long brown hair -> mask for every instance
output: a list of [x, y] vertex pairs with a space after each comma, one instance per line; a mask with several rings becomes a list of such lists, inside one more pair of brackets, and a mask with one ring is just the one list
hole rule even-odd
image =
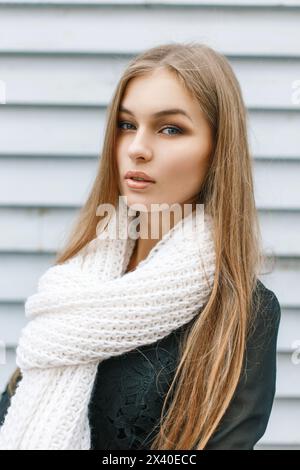
[[[214, 148], [209, 169], [203, 184], [199, 190], [199, 199], [205, 206], [205, 210], [213, 217], [215, 230], [216, 273], [209, 300], [196, 318], [181, 344], [180, 355], [175, 375], [164, 402], [157, 433], [152, 443], [151, 449], [203, 449], [216, 429], [234, 394], [243, 366], [247, 338], [254, 320], [253, 299], [258, 275], [263, 264], [262, 243], [258, 218], [254, 198], [253, 171], [247, 136], [247, 114], [239, 84], [228, 60], [221, 54], [206, 45], [195, 42], [183, 43], [170, 43], [151, 48], [134, 58], [123, 72], [107, 110], [107, 122], [102, 153], [97, 174], [89, 195], [79, 214], [68, 241], [56, 258], [55, 263], [64, 263], [95, 237], [96, 227], [99, 222], [96, 210], [99, 204], [108, 203], [116, 205], [119, 194], [118, 183], [119, 174], [114, 155], [119, 107], [127, 84], [132, 78], [146, 74], [160, 68], [170, 71], [195, 98], [214, 132]], [[10, 385], [14, 383], [19, 374], [17, 369]], [[172, 392], [172, 401], [167, 405]]]

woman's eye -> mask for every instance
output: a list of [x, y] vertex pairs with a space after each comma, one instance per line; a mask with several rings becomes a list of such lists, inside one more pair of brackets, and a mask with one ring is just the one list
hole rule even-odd
[[[164, 128], [161, 130], [172, 129], [170, 130], [175, 130], [176, 132], [176, 133], [172, 135], [175, 135], [182, 134], [182, 130], [176, 127], [170, 126], [168, 126]], [[168, 134], [171, 135], [173, 134]]]
[[[175, 135], [182, 134], [183, 131], [180, 128], [172, 126], [167, 126], [163, 128], [162, 131], [167, 129], [171, 129], [172, 131], [176, 131], [176, 133], [166, 134], [169, 135]], [[124, 121], [119, 121], [118, 123], [118, 127], [122, 130], [128, 130], [128, 127], [127, 129], [122, 127], [124, 125], [132, 126], [132, 124], [128, 122]]]
[[125, 124], [128, 125], [132, 125], [130, 123], [122, 121], [119, 121], [118, 123], [118, 127], [122, 129], [124, 128], [120, 127]]

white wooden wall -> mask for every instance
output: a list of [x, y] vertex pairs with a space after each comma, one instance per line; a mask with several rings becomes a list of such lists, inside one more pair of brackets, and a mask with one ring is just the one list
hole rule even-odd
[[15, 349], [21, 329], [25, 324], [24, 299], [35, 291], [38, 278], [49, 266], [77, 211], [87, 195], [95, 173], [97, 157], [102, 146], [105, 108], [123, 69], [134, 54], [154, 45], [166, 42], [196, 40], [211, 45], [228, 57], [240, 81], [249, 112], [249, 132], [254, 159], [256, 198], [263, 234], [265, 250], [276, 255], [274, 270], [260, 279], [277, 294], [283, 309], [278, 344], [278, 374], [276, 395], [268, 429], [256, 448], [300, 448], [300, 362], [300, 353], [293, 362], [292, 354], [296, 347], [293, 342], [300, 338], [300, 98], [292, 100], [293, 83], [300, 78], [300, 1], [253, 0], [133, 1], [5, 1], [0, 1], [0, 93], [6, 86], [6, 103], [0, 106], [0, 339], [7, 349], [0, 351], [0, 386], [2, 390], [15, 366]]

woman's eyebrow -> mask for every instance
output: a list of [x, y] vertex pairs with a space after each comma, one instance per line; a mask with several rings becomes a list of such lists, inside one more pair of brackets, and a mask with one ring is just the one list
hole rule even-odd
[[[182, 114], [192, 121], [192, 118], [189, 116], [187, 112], [182, 109], [178, 108], [170, 108], [172, 109], [168, 109], [162, 110], [152, 114], [152, 116], [156, 118], [159, 117], [166, 115]], [[120, 112], [124, 112], [133, 116], [134, 116], [134, 113], [128, 109], [122, 106], [121, 106], [119, 110]]]

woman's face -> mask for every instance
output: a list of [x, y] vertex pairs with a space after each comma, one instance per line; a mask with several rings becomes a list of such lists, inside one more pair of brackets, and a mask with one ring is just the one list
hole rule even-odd
[[[127, 206], [138, 203], [143, 204], [147, 207], [147, 211], [151, 211], [151, 204], [161, 204], [166, 203], [170, 206], [175, 203], [184, 204], [192, 201], [196, 198], [208, 169], [213, 142], [211, 130], [198, 104], [171, 72], [163, 70], [157, 70], [147, 76], [136, 77], [129, 82], [125, 91], [121, 105], [118, 122], [116, 156], [120, 178], [119, 185], [120, 194], [127, 197]], [[125, 178], [126, 172], [131, 170], [136, 171], [143, 171], [156, 182], [143, 189], [130, 188]], [[186, 115], [178, 112], [154, 115], [159, 112], [176, 109], [184, 111]]]

